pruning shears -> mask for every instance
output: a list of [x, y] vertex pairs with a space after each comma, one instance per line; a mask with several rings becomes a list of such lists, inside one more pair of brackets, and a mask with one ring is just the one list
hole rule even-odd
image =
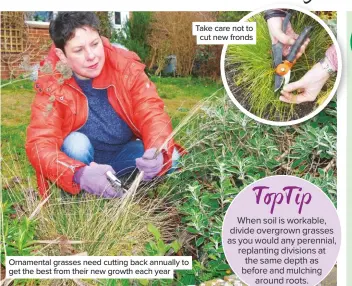
[[[114, 173], [110, 171], [106, 171], [106, 176], [112, 187], [118, 192], [122, 190], [123, 193], [126, 194], [128, 190], [124, 187], [126, 187], [124, 183], [120, 180], [117, 178], [117, 174], [112, 174]], [[148, 160], [153, 160], [157, 158], [157, 157], [161, 152], [161, 148], [158, 148], [152, 158], [147, 158], [143, 157], [143, 159]]]
[[[296, 57], [300, 49], [308, 37], [313, 27], [311, 26], [306, 26], [303, 30], [291, 48], [290, 52], [286, 58], [287, 59], [283, 59], [283, 44], [279, 42], [276, 44], [272, 45], [272, 50], [275, 72], [275, 92], [279, 91], [282, 87], [290, 81], [291, 70], [296, 61]], [[282, 30], [285, 34], [292, 15], [291, 10], [287, 11], [287, 12], [283, 22]]]
[[120, 191], [122, 190], [124, 194], [128, 191], [124, 188], [124, 186], [120, 180], [116, 177], [116, 174], [114, 174], [110, 171], [107, 171], [106, 174], [106, 176], [111, 185], [116, 191]]

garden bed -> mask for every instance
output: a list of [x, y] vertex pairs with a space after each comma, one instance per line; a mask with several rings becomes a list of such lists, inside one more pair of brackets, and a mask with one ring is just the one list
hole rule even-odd
[[[183, 126], [175, 136], [189, 152], [180, 161], [180, 169], [172, 174], [148, 184], [139, 186], [137, 193], [124, 203], [118, 200], [106, 201], [97, 200], [92, 197], [63, 199], [58, 188], [52, 187], [54, 194], [49, 200], [47, 205], [38, 209], [39, 199], [33, 185], [34, 175], [23, 151], [26, 125], [29, 121], [29, 114], [22, 111], [29, 107], [33, 92], [23, 92], [25, 88], [4, 90], [2, 99], [3, 113], [2, 143], [3, 160], [3, 194], [4, 234], [7, 253], [19, 255], [34, 255], [55, 254], [70, 255], [82, 252], [92, 255], [139, 255], [191, 255], [193, 259], [193, 270], [176, 272], [174, 281], [166, 280], [149, 282], [153, 285], [169, 285], [175, 283], [190, 285], [226, 276], [232, 273], [226, 261], [221, 243], [221, 230], [223, 217], [229, 205], [242, 188], [260, 178], [271, 175], [281, 174], [294, 175], [305, 179], [319, 186], [336, 205], [336, 102], [332, 101], [326, 109], [310, 121], [297, 126], [280, 128], [260, 124], [241, 113], [229, 99], [224, 90], [217, 91], [219, 87], [216, 83], [208, 82], [206, 87], [197, 80], [189, 78], [167, 79], [157, 78], [157, 85], [167, 107], [174, 106], [171, 111], [174, 127], [179, 124]], [[92, 285], [128, 285], [131, 281], [108, 280], [99, 282], [88, 279], [85, 283]], [[196, 109], [187, 98], [198, 99]], [[57, 285], [71, 284], [75, 282], [57, 281]], [[135, 284], [147, 285], [148, 281], [134, 281]], [[46, 281], [26, 281], [33, 284], [42, 284]], [[11, 114], [18, 114], [15, 121]], [[40, 241], [51, 241], [41, 245]], [[31, 217], [35, 209], [37, 214]]]

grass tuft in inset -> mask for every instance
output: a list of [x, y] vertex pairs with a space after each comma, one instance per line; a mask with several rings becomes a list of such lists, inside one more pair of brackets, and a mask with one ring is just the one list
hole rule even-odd
[[[318, 94], [317, 104], [311, 103], [306, 103], [298, 105], [284, 103], [279, 100], [280, 93], [274, 93], [274, 73], [273, 62], [271, 52], [271, 41], [267, 25], [262, 13], [253, 16], [249, 21], [257, 22], [257, 43], [254, 45], [229, 45], [226, 54], [225, 70], [226, 70], [227, 81], [232, 92], [235, 97], [240, 104], [249, 111], [259, 117], [270, 120], [277, 121], [287, 121], [300, 118], [308, 114], [314, 110], [332, 90], [334, 84], [334, 80], [329, 80], [319, 95]], [[307, 26], [314, 26], [310, 35], [310, 42], [303, 55], [292, 68], [290, 83], [299, 80], [307, 72], [312, 68], [314, 64], [324, 57], [326, 51], [333, 42], [326, 31], [319, 23], [309, 16], [300, 12], [295, 12], [291, 20], [292, 25], [297, 35]]]

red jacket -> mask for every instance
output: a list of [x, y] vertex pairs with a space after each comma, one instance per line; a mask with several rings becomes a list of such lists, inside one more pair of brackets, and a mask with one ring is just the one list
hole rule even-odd
[[[88, 113], [88, 103], [80, 88], [72, 77], [64, 81], [60, 80], [61, 75], [56, 72], [45, 75], [42, 70], [34, 87], [37, 92], [32, 107], [31, 120], [27, 130], [26, 150], [28, 158], [36, 171], [39, 191], [42, 196], [46, 197], [49, 186], [46, 179], [50, 180], [66, 191], [72, 194], [77, 194], [80, 190], [79, 186], [73, 182], [73, 176], [76, 168], [86, 166], [82, 162], [72, 159], [60, 150], [65, 137], [85, 124]], [[108, 100], [120, 117], [129, 125], [135, 136], [142, 139], [145, 149], [162, 146], [172, 131], [171, 121], [169, 117], [164, 111], [164, 105], [157, 93], [156, 88], [144, 72], [145, 65], [141, 63], [139, 58], [135, 53], [112, 46], [107, 39], [103, 38], [105, 54], [105, 63], [100, 75], [93, 79], [93, 88], [107, 89]], [[174, 146], [174, 142], [171, 138], [163, 151], [165, 165], [160, 174], [165, 173], [171, 166], [171, 158]], [[59, 60], [52, 46], [48, 56], [41, 64], [48, 62], [54, 67]]]

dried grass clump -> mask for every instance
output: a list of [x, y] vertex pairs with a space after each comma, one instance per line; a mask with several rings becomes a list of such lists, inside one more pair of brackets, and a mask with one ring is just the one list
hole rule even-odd
[[63, 243], [58, 246], [54, 244], [42, 251], [45, 255], [63, 255], [86, 252], [90, 255], [142, 255], [144, 250], [145, 243], [152, 239], [152, 234], [148, 232], [147, 227], [148, 223], [151, 223], [161, 230], [166, 237], [174, 236], [174, 223], [172, 222], [175, 217], [175, 213], [164, 212], [160, 212], [161, 205], [159, 200], [132, 200], [124, 205], [122, 200], [100, 200], [90, 197], [91, 198], [81, 199], [73, 198], [66, 201], [54, 201], [48, 204], [40, 213], [38, 217], [38, 236], [44, 239], [58, 239], [62, 241], [72, 240], [83, 242], [74, 246], [69, 243]]
[[147, 228], [148, 224], [152, 224], [159, 229], [165, 241], [170, 241], [176, 238], [176, 229], [177, 213], [174, 208], [168, 206], [161, 197], [151, 199], [145, 195], [150, 187], [144, 186], [139, 190], [135, 188], [123, 199], [98, 199], [94, 196], [69, 196], [54, 186], [51, 187], [51, 194], [46, 201], [41, 201], [34, 189], [24, 181], [10, 182], [4, 178], [5, 183], [7, 187], [6, 194], [12, 202], [16, 202], [16, 219], [26, 216], [36, 224], [36, 242], [42, 245], [34, 255], [72, 255], [82, 253], [92, 256], [119, 255], [143, 255], [146, 243], [154, 238]]

